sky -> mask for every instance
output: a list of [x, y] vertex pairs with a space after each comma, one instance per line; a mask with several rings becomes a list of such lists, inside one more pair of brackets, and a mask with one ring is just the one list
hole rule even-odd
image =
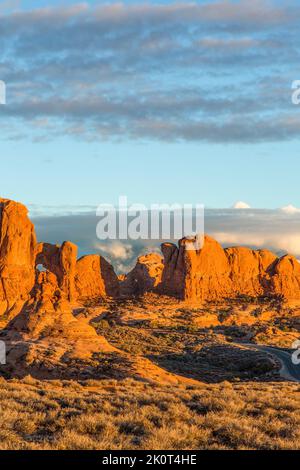
[[[130, 203], [200, 203], [211, 209], [240, 207], [239, 201], [254, 209], [273, 211], [281, 215], [281, 207], [293, 206], [289, 214], [292, 227], [300, 206], [299, 178], [300, 170], [299, 148], [300, 108], [292, 103], [292, 81], [300, 79], [299, 27], [300, 1], [253, 0], [173, 1], [96, 1], [0, 0], [0, 79], [6, 82], [8, 103], [0, 106], [0, 179], [2, 196], [18, 200], [29, 206], [32, 215], [51, 215], [55, 212], [93, 211], [100, 202], [116, 204], [120, 195], [126, 195]], [[231, 230], [239, 229], [237, 221]]]

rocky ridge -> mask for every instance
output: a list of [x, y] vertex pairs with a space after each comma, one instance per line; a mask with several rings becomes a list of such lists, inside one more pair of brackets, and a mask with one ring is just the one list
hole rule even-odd
[[[43, 367], [45, 376], [59, 364], [71, 378], [76, 372], [76, 367], [67, 366], [75, 360], [93, 360], [95, 354], [109, 355], [110, 361], [124, 364], [137, 377], [145, 379], [144, 370], [155, 381], [157, 377], [167, 383], [188, 383], [188, 379], [167, 373], [142, 356], [136, 357], [126, 354], [109, 343], [103, 335], [97, 333], [91, 320], [78, 313], [92, 303], [95, 315], [97, 306], [106, 305], [110, 302], [122, 302], [151, 293], [158, 299], [175, 298], [178, 306], [181, 301], [202, 304], [207, 301], [216, 301], [229, 299], [265, 297], [287, 301], [300, 301], [300, 265], [296, 258], [287, 255], [280, 258], [266, 250], [253, 250], [241, 247], [223, 249], [218, 242], [207, 236], [201, 249], [191, 251], [188, 246], [191, 242], [190, 238], [180, 240], [178, 246], [171, 243], [164, 243], [161, 248], [163, 256], [153, 253], [139, 257], [133, 270], [119, 280], [112, 266], [101, 255], [88, 255], [78, 259], [76, 245], [69, 241], [56, 245], [37, 241], [33, 224], [29, 219], [26, 207], [19, 203], [5, 199], [0, 199], [0, 315], [1, 335], [8, 347], [8, 361], [14, 369], [18, 364], [20, 375], [30, 365], [30, 371]], [[49, 370], [44, 366], [49, 362]]]
[[175, 297], [182, 300], [203, 302], [229, 298], [248, 297], [273, 297], [288, 300], [300, 300], [300, 264], [294, 256], [286, 255], [280, 258], [266, 250], [253, 250], [244, 247], [224, 248], [210, 236], [205, 236], [202, 248], [191, 251], [188, 246], [191, 242], [190, 237], [180, 240], [178, 246], [171, 243], [164, 243], [161, 247], [163, 257], [156, 253], [147, 254], [138, 258], [136, 266], [121, 281], [117, 276], [112, 266], [100, 255], [87, 255], [77, 260], [77, 246], [67, 240], [60, 245], [53, 245], [49, 243], [37, 242], [34, 227], [28, 217], [27, 210], [22, 204], [6, 199], [0, 199], [0, 314], [10, 320], [25, 307], [29, 306], [35, 311], [58, 311], [69, 310], [87, 300], [99, 301], [109, 298], [130, 297], [142, 295], [147, 292], [154, 292]]
[[161, 245], [164, 256], [164, 270], [159, 288], [161, 292], [178, 297], [184, 300], [197, 301], [212, 301], [244, 297], [256, 298], [260, 297], [275, 298], [290, 301], [300, 301], [300, 264], [295, 257], [288, 255], [279, 258], [268, 250], [254, 250], [243, 247], [238, 247], [223, 249], [220, 244], [209, 236], [205, 236], [203, 247], [198, 250], [190, 250], [186, 248], [187, 243], [190, 243], [190, 239], [185, 238], [179, 241], [179, 246], [169, 243]]

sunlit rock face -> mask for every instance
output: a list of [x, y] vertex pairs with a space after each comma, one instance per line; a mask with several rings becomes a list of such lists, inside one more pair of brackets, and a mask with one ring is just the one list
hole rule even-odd
[[232, 282], [230, 278], [230, 265], [225, 252], [219, 243], [205, 235], [203, 246], [200, 250], [190, 250], [191, 239], [185, 238], [179, 241], [179, 247], [168, 243], [162, 245], [162, 252], [164, 256], [164, 269], [162, 277], [161, 291], [168, 295], [174, 295], [185, 300], [215, 300], [222, 297], [227, 297], [231, 295], [232, 289]]
[[[43, 312], [58, 311], [69, 311], [72, 306], [90, 300], [116, 298], [120, 296], [131, 297], [149, 292], [173, 296], [183, 300], [200, 301], [210, 301], [247, 296], [255, 298], [264, 296], [292, 300], [300, 300], [300, 265], [296, 258], [288, 255], [279, 258], [268, 250], [253, 250], [244, 247], [224, 248], [210, 236], [205, 236], [203, 244], [199, 248], [192, 237], [181, 239], [178, 244], [164, 243], [161, 247], [163, 257], [155, 252], [139, 257], [133, 270], [120, 280], [115, 273], [113, 267], [100, 255], [88, 255], [77, 260], [77, 246], [69, 241], [56, 245], [36, 241], [34, 226], [29, 219], [27, 209], [22, 204], [5, 199], [0, 199], [0, 314], [10, 319], [20, 312], [26, 303], [31, 304], [31, 311], [35, 308]], [[195, 243], [196, 249], [191, 249], [191, 243]]]
[[210, 237], [205, 236], [203, 247], [198, 250], [190, 250], [191, 238], [185, 238], [179, 241], [179, 246], [168, 243], [162, 245], [162, 252], [164, 256], [164, 266], [160, 291], [167, 295], [171, 295], [185, 300], [200, 301], [210, 301], [229, 298], [236, 298], [241, 296], [258, 297], [276, 297], [288, 300], [300, 300], [300, 265], [296, 258], [287, 255], [281, 258], [267, 250], [253, 250], [243, 247], [238, 247], [223, 249], [220, 244]]
[[90, 298], [93, 299], [110, 297], [115, 298], [119, 296], [119, 281], [117, 276], [114, 271], [113, 267], [102, 256], [96, 255], [88, 255], [79, 259], [76, 264], [75, 275], [75, 290], [77, 298], [82, 300]]
[[11, 312], [16, 309], [29, 298], [35, 282], [35, 259], [36, 239], [34, 227], [28, 217], [28, 212], [25, 206], [19, 203], [5, 199], [0, 199], [0, 313], [2, 314]]
[[52, 311], [63, 305], [65, 311], [67, 303], [73, 304], [82, 299], [93, 298], [117, 297], [119, 293], [119, 281], [111, 265], [103, 257], [94, 255], [87, 256], [77, 260], [77, 246], [69, 241], [64, 241], [61, 246], [47, 243], [37, 243], [34, 226], [28, 217], [28, 211], [24, 205], [7, 199], [0, 199], [0, 315], [4, 315], [8, 320], [19, 314], [26, 303], [33, 304], [39, 309]]
[[41, 265], [56, 276], [57, 285], [65, 295], [67, 300], [72, 301], [76, 299], [75, 284], [75, 274], [77, 258], [77, 246], [67, 240], [60, 246], [47, 243], [40, 243], [37, 245], [36, 256], [36, 264]]

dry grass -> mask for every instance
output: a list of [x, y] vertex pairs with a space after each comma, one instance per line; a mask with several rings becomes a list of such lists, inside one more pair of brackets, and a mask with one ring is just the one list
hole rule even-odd
[[[31, 359], [19, 364], [22, 375], [17, 375], [14, 370], [2, 371], [9, 380], [0, 377], [0, 449], [98, 449], [102, 450], [141, 449], [173, 450], [212, 449], [300, 449], [300, 385], [280, 381], [277, 364], [263, 353], [246, 349], [236, 343], [241, 339], [263, 334], [270, 341], [286, 339], [288, 334], [298, 334], [300, 326], [296, 328], [300, 313], [280, 311], [280, 316], [266, 321], [262, 316], [267, 306], [256, 305], [251, 307], [237, 304], [209, 306], [204, 308], [191, 309], [163, 299], [157, 306], [151, 296], [141, 300], [89, 309], [85, 321], [95, 324], [96, 330], [123, 353], [95, 354], [89, 359], [63, 357], [60, 361], [48, 351], [31, 353]], [[173, 373], [199, 380], [199, 385], [161, 385], [165, 382], [149, 369], [149, 362], [147, 358], [164, 369], [169, 377]], [[199, 325], [207, 313], [223, 317], [219, 325], [205, 327]], [[228, 315], [234, 316], [236, 312], [245, 319], [238, 324], [228, 322]], [[250, 325], [242, 323], [249, 318], [256, 321]], [[30, 376], [20, 379], [26, 372], [40, 379], [35, 379]], [[146, 374], [135, 375], [138, 367]], [[40, 380], [43, 376], [57, 380]], [[156, 384], [150, 382], [158, 377]], [[147, 376], [147, 383], [141, 380]]]
[[167, 387], [152, 385], [128, 379], [118, 382], [113, 380], [99, 381], [74, 382], [61, 381], [43, 382], [27, 377], [21, 381], [0, 379], [0, 449], [166, 449], [170, 450], [181, 449], [300, 449], [300, 388], [297, 384], [281, 383], [257, 383], [231, 384], [227, 382], [196, 387]]

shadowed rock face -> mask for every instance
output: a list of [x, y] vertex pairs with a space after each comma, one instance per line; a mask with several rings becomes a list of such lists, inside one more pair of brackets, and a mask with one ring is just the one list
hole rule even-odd
[[187, 273], [186, 268], [187, 268], [184, 257], [184, 250], [177, 248], [176, 244], [169, 243], [165, 243], [161, 245], [162, 253], [164, 257], [164, 268], [162, 274], [162, 280], [159, 289], [163, 294], [170, 295], [183, 299], [185, 296], [185, 280]]
[[136, 265], [132, 271], [126, 275], [120, 284], [121, 293], [124, 297], [137, 296], [144, 294], [146, 292], [155, 291], [157, 287], [161, 282], [162, 274], [164, 266], [162, 256], [156, 253], [150, 253], [138, 258]]
[[274, 295], [278, 294], [287, 299], [300, 299], [300, 263], [296, 258], [292, 256], [286, 255], [276, 261], [271, 268], [270, 293]]

